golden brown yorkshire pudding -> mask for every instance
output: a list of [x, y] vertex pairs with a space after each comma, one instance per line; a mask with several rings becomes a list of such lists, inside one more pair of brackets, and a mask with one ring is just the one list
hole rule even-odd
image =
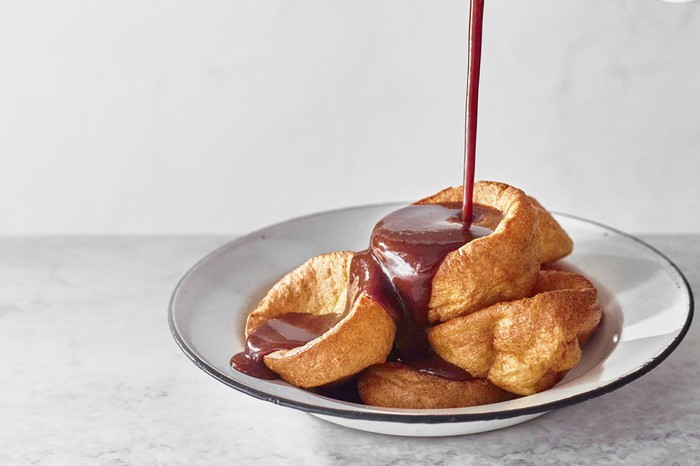
[[281, 279], [267, 294], [248, 318], [246, 329], [247, 336], [267, 320], [286, 313], [326, 314], [331, 313], [337, 314], [340, 320], [328, 331], [304, 345], [290, 350], [279, 350], [264, 356], [264, 362], [267, 367], [291, 384], [304, 388], [314, 387], [334, 382], [355, 374], [371, 365], [384, 362], [392, 347], [396, 326], [394, 321], [380, 304], [363, 294], [356, 299], [350, 310], [346, 312], [346, 304], [349, 268], [353, 252], [335, 252], [314, 257]]
[[434, 327], [428, 331], [429, 340], [434, 351], [447, 361], [465, 370], [476, 377], [485, 377], [494, 384], [510, 392], [522, 395], [532, 394], [551, 387], [570, 369], [581, 360], [581, 341], [588, 336], [599, 323], [601, 315], [596, 289], [588, 280], [577, 274], [552, 270], [541, 271], [532, 297], [509, 302], [501, 302], [466, 316], [460, 317]]
[[556, 261], [566, 256], [572, 252], [573, 248], [573, 241], [548, 211], [534, 198], [530, 197], [531, 202], [537, 211], [539, 228], [542, 239], [542, 245], [540, 257], [540, 263], [546, 263]]
[[[481, 181], [474, 186], [474, 202], [501, 211], [503, 218], [495, 231], [490, 235], [476, 239], [447, 255], [433, 278], [428, 318], [432, 322], [444, 322], [461, 315], [465, 315], [495, 303], [524, 297], [530, 294], [537, 279], [542, 241], [538, 227], [538, 213], [524, 192], [502, 183]], [[462, 187], [453, 187], [444, 190], [430, 197], [420, 200], [416, 204], [462, 202]]]
[[410, 409], [435, 409], [474, 406], [493, 403], [513, 398], [512, 394], [508, 393], [484, 379], [471, 379], [464, 381], [455, 381], [423, 373], [399, 363], [386, 363], [369, 367], [360, 376], [358, 382], [358, 391], [363, 403], [375, 406]]

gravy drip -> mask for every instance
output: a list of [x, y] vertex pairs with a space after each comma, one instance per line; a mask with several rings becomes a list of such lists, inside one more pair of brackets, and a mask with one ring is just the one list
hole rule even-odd
[[301, 346], [322, 335], [335, 325], [339, 319], [337, 314], [314, 315], [305, 313], [284, 313], [263, 323], [248, 335], [244, 351], [233, 356], [230, 362], [231, 366], [239, 371], [258, 378], [267, 379], [277, 379], [277, 375], [266, 367], [263, 362], [264, 356], [279, 350], [289, 350]]
[[363, 292], [383, 305], [397, 321], [397, 332], [390, 360], [401, 362], [420, 371], [455, 380], [464, 380], [470, 377], [467, 373], [440, 358], [431, 351], [427, 338], [429, 301], [432, 293], [432, 280], [446, 256], [471, 241], [489, 235], [496, 229], [503, 216], [498, 210], [479, 205], [474, 206], [474, 213], [470, 223], [462, 222], [460, 203], [445, 204], [411, 205], [390, 213], [375, 226], [371, 237], [370, 248], [357, 254], [351, 264], [350, 276], [351, 288], [358, 294]]
[[[426, 331], [429, 325], [427, 317], [429, 300], [432, 292], [432, 279], [446, 255], [473, 240], [487, 235], [496, 229], [501, 219], [500, 211], [473, 204], [476, 149], [478, 98], [481, 59], [484, 0], [470, 0], [467, 88], [465, 111], [465, 134], [463, 200], [461, 204], [412, 205], [389, 214], [377, 224], [373, 232], [369, 249], [357, 253], [352, 260], [346, 313], [350, 311], [357, 296], [363, 292], [382, 304], [397, 322], [395, 345], [389, 360], [401, 362], [421, 371], [455, 380], [467, 380], [470, 374], [446, 362], [430, 351]], [[274, 351], [302, 346], [331, 329], [344, 315], [316, 315], [288, 313], [269, 320], [248, 336], [245, 351], [232, 356], [231, 367], [258, 378], [273, 379], [277, 376], [264, 365], [262, 357]]]
[[420, 371], [454, 380], [465, 380], [471, 377], [468, 373], [445, 361], [431, 351], [427, 338], [428, 320], [428, 306], [432, 290], [432, 280], [444, 258], [451, 252], [471, 241], [488, 235], [496, 229], [502, 218], [500, 211], [476, 204], [470, 225], [461, 221], [461, 206], [458, 202], [449, 204], [411, 205], [390, 213], [375, 226], [368, 249], [356, 253], [351, 261], [347, 305], [343, 315], [334, 314], [316, 315], [301, 313], [284, 313], [265, 322], [248, 335], [245, 351], [234, 355], [230, 362], [233, 368], [252, 376], [267, 379], [278, 377], [263, 364], [264, 356], [278, 350], [292, 349], [303, 345], [327, 332], [351, 310], [357, 298], [363, 293], [381, 304], [397, 322], [397, 334], [389, 360], [403, 363]]
[[472, 217], [473, 203], [473, 192], [475, 173], [478, 107], [479, 85], [481, 61], [484, 0], [470, 0], [469, 29], [467, 83], [465, 110], [465, 140], [463, 196], [462, 210], [463, 218], [468, 219]]

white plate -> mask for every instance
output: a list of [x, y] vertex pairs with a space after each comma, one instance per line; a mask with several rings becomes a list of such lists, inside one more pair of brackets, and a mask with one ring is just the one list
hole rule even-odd
[[398, 435], [425, 436], [459, 435], [497, 429], [529, 420], [550, 410], [587, 400], [619, 388], [654, 368], [676, 348], [688, 330], [692, 317], [692, 295], [686, 280], [674, 264], [660, 253], [638, 239], [596, 223], [566, 215], [555, 216], [574, 240], [576, 251], [562, 262], [591, 279], [599, 290], [605, 318], [585, 348], [582, 361], [556, 386], [545, 392], [501, 403], [469, 408], [429, 410], [415, 410], [378, 408], [339, 401], [314, 394], [279, 381], [270, 381], [253, 378], [229, 368], [230, 357], [244, 348], [243, 329], [247, 314], [278, 279], [314, 255], [331, 251], [365, 249], [374, 224], [398, 204], [354, 208], [317, 214], [269, 227], [228, 243], [201, 260], [182, 279], [174, 291], [169, 308], [170, 328], [179, 346], [198, 367], [227, 385], [255, 397], [308, 412], [331, 422], [366, 431]]

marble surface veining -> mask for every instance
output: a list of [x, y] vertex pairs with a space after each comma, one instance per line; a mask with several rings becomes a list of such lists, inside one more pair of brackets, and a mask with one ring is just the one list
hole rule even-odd
[[[645, 376], [610, 394], [553, 412], [508, 429], [469, 436], [442, 438], [401, 438], [354, 431], [319, 420], [304, 413], [257, 400], [229, 388], [198, 370], [182, 353], [170, 335], [166, 319], [167, 303], [176, 282], [195, 261], [227, 240], [222, 237], [71, 237], [63, 238], [0, 238], [0, 247], [0, 465], [139, 465], [410, 464], [414, 465], [501, 464], [697, 464], [700, 460], [700, 366], [696, 356], [700, 333], [694, 324], [684, 342], [665, 362]], [[657, 236], [645, 238], [679, 264], [697, 295], [700, 290], [700, 236]]]

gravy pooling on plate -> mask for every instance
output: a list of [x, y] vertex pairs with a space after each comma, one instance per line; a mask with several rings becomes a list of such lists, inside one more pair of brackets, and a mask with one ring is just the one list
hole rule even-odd
[[432, 278], [446, 255], [471, 241], [492, 234], [503, 216], [495, 209], [476, 205], [473, 219], [468, 226], [461, 221], [461, 206], [457, 203], [407, 206], [389, 214], [377, 223], [372, 233], [369, 248], [354, 255], [350, 267], [346, 310], [342, 315], [322, 314], [284, 313], [267, 321], [248, 335], [244, 351], [233, 356], [230, 363], [234, 369], [256, 377], [271, 379], [277, 376], [263, 364], [263, 357], [275, 351], [300, 347], [325, 333], [349, 312], [357, 296], [363, 293], [381, 303], [397, 322], [397, 332], [391, 359], [406, 363], [422, 371], [459, 380], [469, 378], [468, 374], [431, 353], [426, 334], [428, 323], [427, 311], [432, 288]]

